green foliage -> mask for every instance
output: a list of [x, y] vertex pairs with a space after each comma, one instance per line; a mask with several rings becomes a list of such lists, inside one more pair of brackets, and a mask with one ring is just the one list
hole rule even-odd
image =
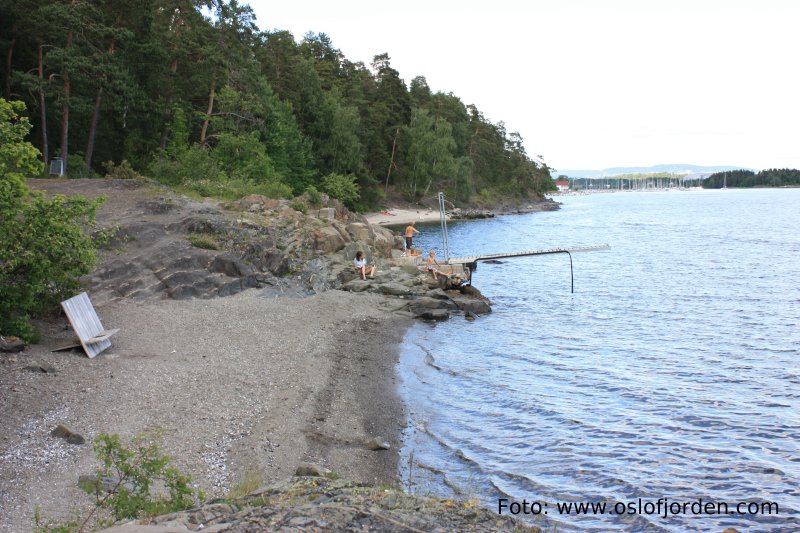
[[322, 201], [321, 194], [318, 190], [314, 185], [309, 185], [306, 189], [306, 193], [308, 197], [310, 204], [316, 207], [320, 206]]
[[720, 172], [713, 174], [704, 180], [702, 186], [705, 188], [720, 188], [724, 185], [728, 187], [742, 187], [746, 188], [755, 187], [770, 187], [793, 186], [800, 186], [800, 170], [794, 169], [766, 169], [756, 173], [749, 170], [737, 170]]
[[308, 206], [304, 200], [300, 197], [296, 197], [290, 201], [289, 206], [291, 208], [298, 212], [305, 213], [307, 212]]
[[110, 179], [129, 179], [144, 180], [146, 178], [134, 170], [128, 161], [123, 159], [117, 166], [113, 161], [107, 161], [103, 163], [103, 167], [106, 171], [105, 178]]
[[0, 98], [0, 194], [4, 198], [18, 198], [27, 195], [26, 178], [41, 174], [43, 170], [43, 165], [39, 159], [40, 154], [36, 148], [24, 140], [31, 127], [27, 118], [20, 115], [25, 112], [25, 106], [22, 102], [16, 101], [10, 102]]
[[[190, 508], [200, 499], [201, 495], [190, 489], [191, 477], [181, 473], [171, 465], [169, 457], [162, 453], [159, 444], [160, 436], [156, 433], [146, 433], [133, 438], [131, 447], [123, 446], [119, 435], [100, 434], [95, 441], [94, 448], [96, 456], [102, 465], [97, 474], [99, 479], [110, 478], [118, 480], [112, 490], [103, 496], [101, 487], [97, 487], [94, 492], [99, 506], [110, 510], [115, 521], [146, 516], [154, 516]], [[159, 481], [168, 494], [154, 494], [153, 485]]]
[[221, 249], [219, 245], [212, 235], [206, 234], [188, 234], [187, 239], [191, 245], [197, 248], [205, 249], [210, 250], [217, 250]]
[[261, 194], [272, 198], [291, 197], [291, 188], [283, 182], [273, 167], [263, 144], [258, 141], [256, 134], [252, 133], [243, 135], [221, 134], [219, 144], [214, 148], [207, 148], [197, 145], [175, 152], [165, 152], [150, 165], [150, 172], [159, 181], [202, 196], [229, 199], [237, 199], [250, 194]]
[[203, 493], [191, 489], [191, 477], [180, 472], [170, 464], [170, 458], [162, 453], [159, 443], [162, 435], [157, 431], [152, 431], [133, 438], [130, 446], [126, 446], [118, 435], [99, 434], [94, 443], [94, 452], [101, 465], [96, 472], [95, 482], [81, 483], [81, 489], [95, 497], [94, 508], [84, 517], [77, 516], [72, 520], [62, 523], [44, 522], [37, 508], [35, 518], [37, 533], [54, 533], [84, 531], [93, 519], [93, 529], [104, 528], [123, 520], [150, 517], [191, 508], [204, 499]]
[[[531, 197], [554, 188], [545, 163], [526, 154], [520, 136], [485, 118], [475, 105], [466, 106], [454, 93], [433, 92], [422, 75], [406, 84], [386, 53], [376, 55], [370, 65], [348, 60], [328, 35], [309, 33], [298, 43], [289, 31], [259, 32], [251, 9], [240, 1], [144, 2], [66, 2], [4, 1], [0, 21], [10, 63], [0, 65], [5, 94], [19, 94], [36, 111], [30, 136], [45, 155], [64, 153], [69, 177], [88, 177], [102, 168], [92, 161], [129, 161], [113, 171], [121, 177], [150, 172], [161, 182], [194, 194], [231, 198], [252, 193], [288, 198], [303, 193], [310, 184], [323, 191], [323, 175], [355, 176], [358, 197], [347, 196], [350, 207], [374, 208], [391, 186], [416, 198], [440, 189], [459, 200], [468, 200], [481, 190], [491, 190], [500, 201], [503, 196]], [[772, 174], [768, 184], [786, 183], [784, 178]]]
[[41, 165], [35, 160], [39, 152], [28, 143], [20, 140], [21, 129], [25, 129], [24, 122], [16, 117], [20, 106], [7, 106], [5, 101], [0, 98], [0, 111], [4, 117], [0, 124], [0, 250], [0, 333], [16, 335], [30, 340], [35, 338], [35, 332], [28, 322], [31, 315], [45, 311], [76, 292], [79, 287], [78, 278], [89, 272], [95, 261], [97, 244], [84, 231], [94, 224], [95, 212], [104, 199], [90, 200], [78, 196], [69, 198], [58, 196], [48, 199], [41, 193], [30, 193], [24, 182], [25, 177], [41, 170]]
[[95, 175], [91, 168], [85, 162], [83, 154], [77, 153], [69, 154], [66, 166], [66, 174], [68, 178], [74, 179], [93, 178]]
[[359, 187], [356, 181], [356, 177], [352, 175], [344, 175], [331, 173], [323, 177], [321, 186], [323, 191], [330, 195], [331, 198], [337, 199], [349, 207], [354, 207], [359, 197]]

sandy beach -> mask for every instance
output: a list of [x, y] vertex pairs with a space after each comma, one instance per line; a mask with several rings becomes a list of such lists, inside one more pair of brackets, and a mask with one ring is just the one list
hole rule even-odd
[[[3, 531], [31, 531], [35, 506], [40, 506], [42, 515], [58, 519], [68, 518], [72, 510], [89, 508], [92, 500], [77, 487], [78, 475], [93, 473], [97, 467], [90, 441], [100, 433], [120, 434], [125, 440], [154, 427], [163, 429], [163, 447], [182, 471], [189, 473], [208, 496], [221, 496], [242, 481], [256, 477], [263, 485], [290, 477], [301, 461], [319, 464], [349, 479], [370, 483], [396, 483], [399, 440], [406, 419], [394, 385], [398, 346], [409, 323], [386, 310], [386, 301], [381, 296], [331, 291], [304, 299], [276, 298], [258, 290], [250, 290], [228, 298], [111, 303], [98, 309], [105, 326], [121, 329], [110, 349], [93, 360], [76, 351], [56, 353], [48, 351], [71, 334], [65, 323], [51, 324], [43, 342], [19, 354], [0, 354], [0, 513]], [[60, 422], [84, 436], [88, 443], [76, 446], [49, 435]], [[378, 435], [393, 445], [389, 451], [369, 451], [363, 443]], [[35, 371], [36, 367], [52, 367], [50, 372]]]
[[382, 212], [365, 214], [365, 217], [370, 224], [382, 226], [407, 225], [413, 222], [437, 222], [441, 219], [438, 211], [423, 208], [419, 209], [411, 209], [393, 208]]

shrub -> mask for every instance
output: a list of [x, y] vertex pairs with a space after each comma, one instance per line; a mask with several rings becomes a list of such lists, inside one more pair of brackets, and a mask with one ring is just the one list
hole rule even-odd
[[191, 245], [198, 248], [210, 250], [218, 250], [220, 249], [219, 245], [216, 241], [211, 235], [207, 234], [189, 234], [187, 238]]
[[331, 173], [322, 178], [322, 189], [332, 197], [341, 201], [349, 208], [353, 208], [360, 197], [359, 187], [356, 181], [356, 177], [352, 175], [343, 175], [335, 173]]
[[[68, 522], [60, 524], [45, 523], [37, 510], [35, 518], [37, 533], [84, 531], [92, 518], [96, 528], [106, 527], [122, 520], [154, 516], [189, 509], [204, 498], [203, 493], [190, 489], [191, 477], [181, 473], [170, 464], [170, 458], [162, 453], [159, 445], [160, 433], [156, 431], [139, 435], [132, 440], [132, 447], [126, 447], [118, 435], [99, 434], [94, 443], [95, 455], [102, 465], [96, 472], [95, 481], [81, 483], [81, 488], [86, 492], [95, 496], [94, 508], [83, 518], [79, 516]], [[106, 485], [102, 480], [110, 480], [111, 486]]]
[[131, 179], [144, 180], [145, 178], [133, 169], [129, 162], [127, 160], [123, 160], [117, 165], [112, 161], [105, 161], [102, 165], [106, 172], [105, 178], [110, 179]]
[[296, 197], [289, 202], [289, 207], [297, 211], [305, 214], [308, 207], [301, 197]]
[[89, 272], [96, 259], [96, 244], [84, 230], [93, 225], [96, 211], [103, 199], [89, 200], [79, 196], [69, 197], [57, 196], [49, 200], [41, 193], [30, 193], [24, 180], [41, 172], [38, 149], [23, 140], [30, 127], [26, 119], [18, 117], [24, 106], [0, 99], [0, 334], [15, 335], [31, 341], [37, 336], [29, 323], [30, 316], [56, 306], [58, 302], [74, 294], [79, 287], [78, 278]]
[[95, 175], [91, 168], [86, 163], [83, 154], [79, 153], [75, 153], [73, 154], [69, 154], [66, 166], [66, 176], [72, 179], [93, 178]]
[[321, 194], [314, 185], [310, 185], [306, 188], [306, 192], [308, 196], [309, 201], [313, 206], [318, 207], [320, 206], [322, 201]]

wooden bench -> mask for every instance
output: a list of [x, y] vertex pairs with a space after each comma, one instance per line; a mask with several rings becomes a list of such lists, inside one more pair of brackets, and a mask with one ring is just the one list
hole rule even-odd
[[90, 359], [94, 357], [111, 346], [110, 337], [117, 333], [120, 329], [105, 330], [86, 292], [61, 302], [62, 307], [79, 339], [81, 345]]

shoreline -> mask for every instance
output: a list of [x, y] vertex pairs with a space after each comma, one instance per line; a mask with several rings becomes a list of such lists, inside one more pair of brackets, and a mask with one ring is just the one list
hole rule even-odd
[[[524, 214], [537, 212], [558, 210], [561, 204], [548, 196], [538, 200], [520, 201], [513, 203], [501, 203], [491, 208], [482, 208], [476, 207], [460, 208], [450, 212], [447, 217], [447, 221], [454, 220], [490, 218], [496, 216], [515, 214]], [[440, 222], [439, 211], [422, 207], [418, 209], [403, 207], [390, 207], [380, 212], [364, 213], [364, 217], [370, 224], [378, 226], [400, 226], [407, 225], [412, 222], [421, 223]]]
[[[9, 531], [30, 531], [37, 504], [46, 518], [67, 519], [73, 510], [90, 508], [92, 499], [77, 487], [77, 476], [94, 473], [98, 465], [90, 443], [99, 433], [118, 433], [125, 441], [148, 429], [163, 428], [162, 447], [179, 470], [189, 474], [211, 499], [255, 478], [262, 487], [291, 477], [300, 462], [316, 464], [358, 483], [399, 485], [399, 452], [406, 422], [405, 407], [398, 391], [396, 367], [403, 338], [413, 320], [397, 317], [382, 296], [330, 291], [303, 299], [262, 297], [259, 290], [249, 290], [234, 296], [207, 300], [118, 301], [96, 309], [105, 326], [122, 328], [110, 349], [92, 360], [80, 352], [48, 352], [72, 333], [59, 324], [52, 324], [39, 343], [18, 354], [0, 354], [0, 423], [5, 429], [0, 445], [0, 510]], [[86, 444], [75, 446], [49, 435], [60, 422], [86, 438]], [[364, 444], [376, 436], [390, 443], [390, 450], [370, 451]], [[52, 367], [53, 373], [32, 371], [24, 367]]]

